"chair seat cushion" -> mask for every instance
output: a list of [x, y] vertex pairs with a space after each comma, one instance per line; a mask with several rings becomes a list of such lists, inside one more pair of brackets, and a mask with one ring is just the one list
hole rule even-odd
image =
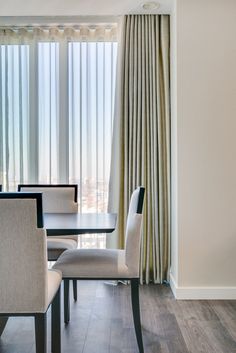
[[62, 275], [60, 271], [52, 270], [48, 270], [48, 288], [47, 299], [47, 303], [46, 307], [48, 307], [52, 301], [60, 285], [62, 279]]
[[53, 268], [61, 271], [63, 278], [121, 278], [132, 278], [132, 274], [128, 272], [128, 268], [125, 263], [125, 250], [107, 249], [77, 249], [75, 250], [68, 250], [63, 253], [58, 259]]
[[76, 249], [78, 244], [78, 238], [77, 240], [76, 236], [74, 240], [72, 236], [64, 237], [56, 237], [52, 236], [54, 237], [47, 237], [47, 241], [48, 259], [50, 261], [54, 261], [66, 250]]

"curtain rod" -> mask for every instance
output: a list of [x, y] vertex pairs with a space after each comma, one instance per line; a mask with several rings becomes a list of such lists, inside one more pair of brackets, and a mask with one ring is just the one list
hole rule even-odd
[[63, 30], [68, 28], [72, 28], [75, 30], [79, 30], [86, 27], [91, 30], [95, 30], [101, 27], [105, 28], [106, 29], [112, 29], [118, 25], [115, 23], [108, 23], [90, 24], [82, 23], [80, 24], [71, 24], [61, 25], [56, 24], [46, 25], [7, 25], [4, 26], [0, 25], [0, 29], [2, 30], [7, 29], [18, 30], [22, 29], [31, 30], [39, 28], [43, 30], [49, 30], [52, 28], [56, 28], [59, 30]]
[[12, 17], [4, 16], [0, 16], [0, 27], [29, 27], [33, 28], [37, 26], [41, 27], [46, 26], [44, 27], [53, 26], [74, 26], [82, 24], [83, 25], [107, 25], [112, 24], [112, 25], [120, 23], [121, 16], [25, 16], [27, 17], [19, 16], [10, 16]]

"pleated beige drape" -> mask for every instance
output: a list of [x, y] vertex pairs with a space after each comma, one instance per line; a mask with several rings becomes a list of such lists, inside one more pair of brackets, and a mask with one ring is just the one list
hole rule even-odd
[[141, 256], [140, 273], [141, 283], [161, 283], [165, 280], [168, 280], [170, 259], [170, 100], [169, 55], [170, 40], [169, 15], [128, 15], [124, 17], [120, 47], [120, 65], [118, 73], [117, 99], [113, 138], [113, 145], [111, 166], [109, 210], [119, 212], [116, 238], [115, 246], [124, 248], [124, 233], [130, 197], [134, 189], [139, 185], [143, 185], [146, 189], [143, 223], [143, 235], [141, 249]]

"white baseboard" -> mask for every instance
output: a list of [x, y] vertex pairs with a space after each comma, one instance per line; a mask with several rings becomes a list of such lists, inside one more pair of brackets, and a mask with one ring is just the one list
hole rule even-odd
[[177, 299], [177, 294], [176, 290], [177, 286], [174, 278], [171, 272], [170, 275], [170, 286], [173, 294], [176, 299]]
[[176, 299], [183, 300], [203, 300], [201, 299], [210, 300], [236, 300], [236, 287], [178, 287], [171, 273], [170, 276], [170, 286], [174, 295]]

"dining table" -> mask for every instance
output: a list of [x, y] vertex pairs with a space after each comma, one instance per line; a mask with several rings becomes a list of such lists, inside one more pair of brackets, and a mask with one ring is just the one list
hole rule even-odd
[[71, 235], [91, 233], [110, 233], [115, 230], [116, 224], [117, 215], [113, 213], [45, 213], [43, 218], [44, 226], [47, 232], [47, 236], [64, 235]]
[[[43, 224], [48, 236], [73, 235], [77, 234], [98, 233], [110, 233], [115, 230], [116, 227], [117, 215], [113, 213], [45, 213], [43, 216]], [[0, 337], [3, 332], [9, 318], [5, 316], [0, 318]]]

